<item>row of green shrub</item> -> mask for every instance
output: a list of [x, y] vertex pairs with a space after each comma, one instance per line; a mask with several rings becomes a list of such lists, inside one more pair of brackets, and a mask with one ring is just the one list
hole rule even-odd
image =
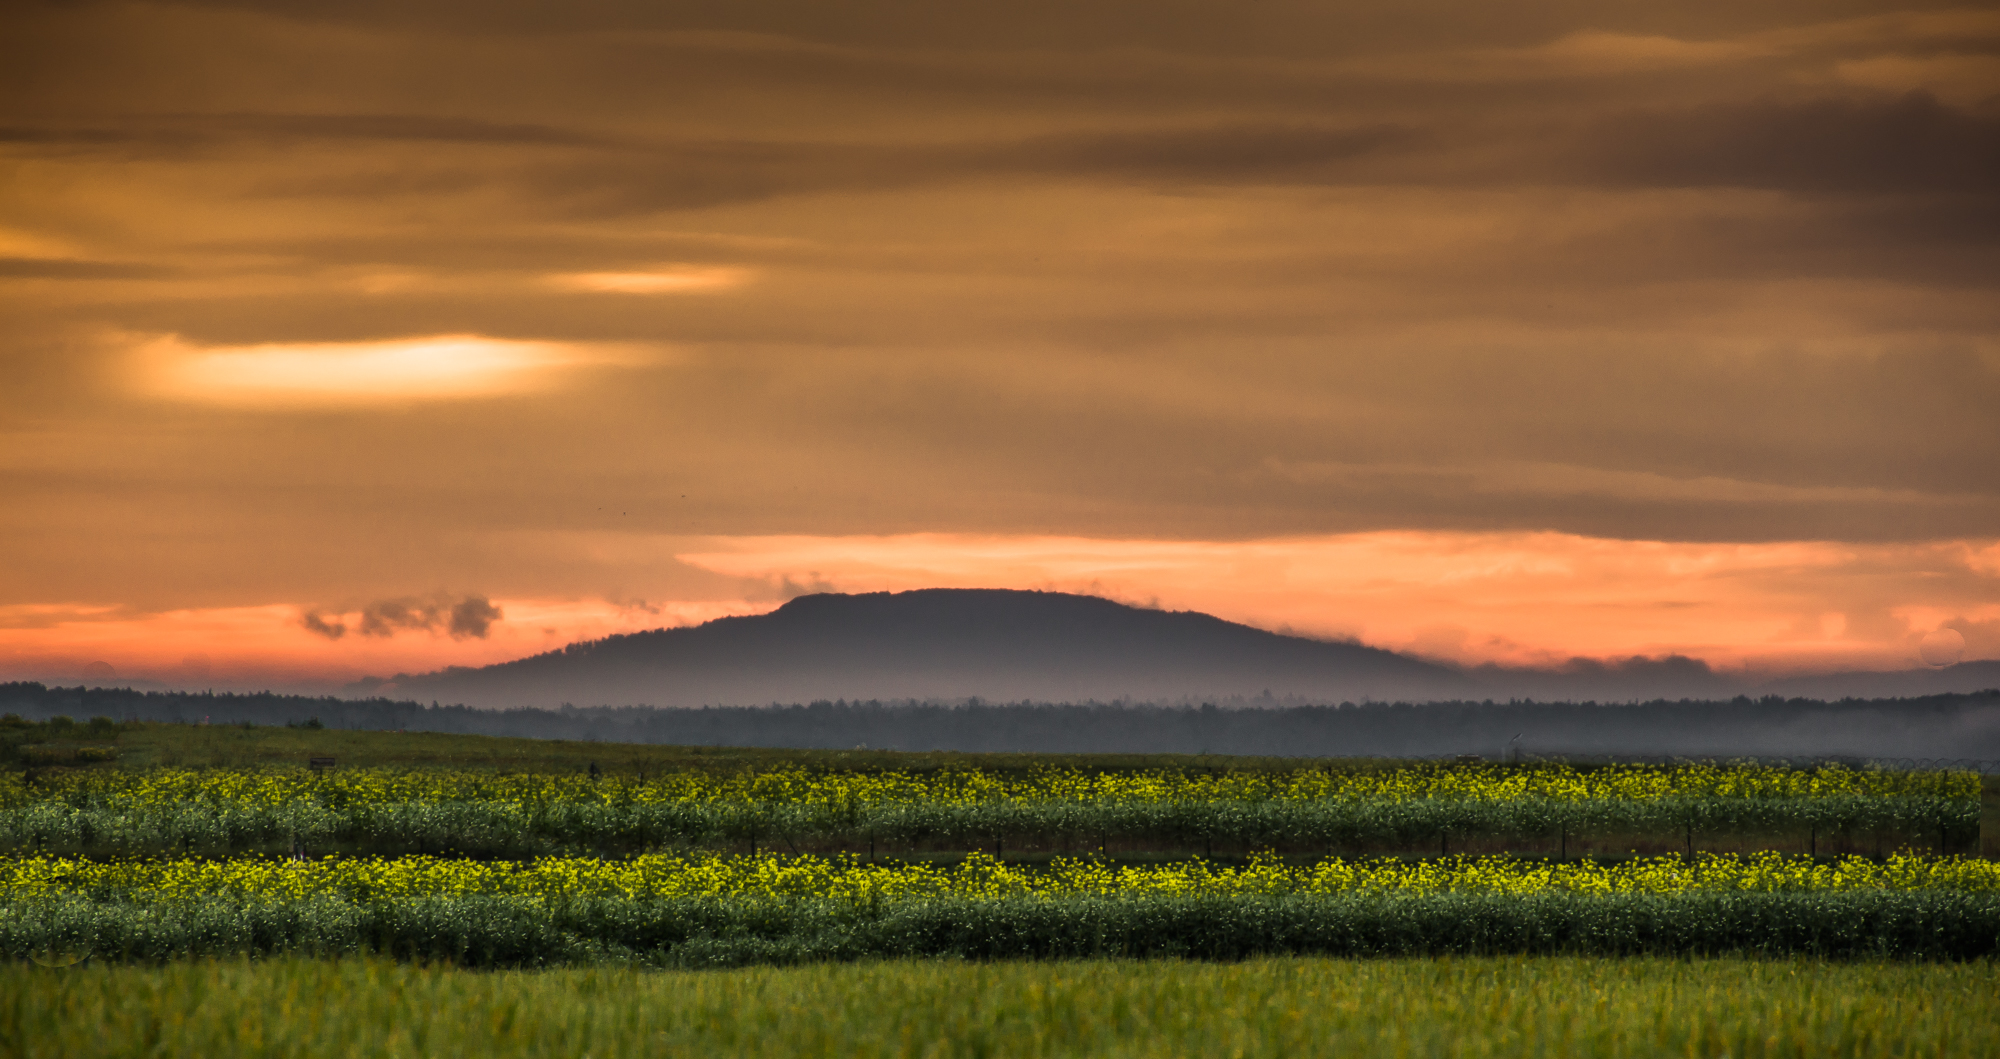
[[1479, 802], [1447, 800], [1061, 804], [994, 803], [890, 805], [831, 819], [811, 806], [672, 803], [625, 805], [422, 802], [335, 809], [308, 801], [267, 807], [190, 804], [132, 809], [77, 808], [47, 801], [0, 812], [0, 850], [124, 854], [195, 850], [224, 852], [304, 846], [363, 853], [452, 852], [488, 856], [527, 856], [566, 852], [618, 852], [728, 845], [835, 844], [851, 848], [880, 843], [1024, 843], [1056, 848], [1090, 848], [1111, 840], [1196, 850], [1212, 845], [1312, 850], [1429, 843], [1464, 835], [1649, 834], [1673, 838], [1740, 834], [1891, 833], [1952, 846], [1977, 831], [1978, 802], [1940, 798], [1850, 796], [1808, 799], [1693, 798], [1689, 799]]
[[115, 741], [122, 728], [108, 718], [99, 717], [80, 725], [63, 716], [40, 724], [28, 722], [13, 714], [0, 715], [0, 767], [76, 766], [116, 760], [118, 751], [111, 746], [39, 745], [51, 740], [59, 740], [69, 744], [78, 739], [100, 742]]
[[554, 904], [497, 896], [422, 898], [400, 903], [352, 903], [325, 897], [286, 903], [246, 903], [213, 898], [162, 905], [61, 898], [0, 904], [0, 956], [157, 961], [190, 956], [373, 953], [475, 966], [528, 966], [613, 960], [684, 966], [923, 956], [981, 959], [1101, 957], [1231, 959], [1278, 954], [1365, 956], [1444, 954], [1752, 954], [1852, 958], [1970, 959], [2000, 956], [2000, 896], [1968, 892], [1867, 892], [1515, 897], [1456, 894], [1394, 898], [1186, 897], [923, 901], [856, 918], [814, 901], [773, 904], [704, 899], [657, 901], [580, 899]]

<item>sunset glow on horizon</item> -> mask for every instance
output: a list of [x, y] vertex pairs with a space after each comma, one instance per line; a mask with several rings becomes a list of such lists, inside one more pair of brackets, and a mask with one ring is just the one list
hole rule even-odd
[[1749, 676], [2000, 660], [2000, 14], [1957, 4], [1357, 4], [1136, 8], [1107, 1], [918, 11], [903, 4], [590, 5], [545, 10], [438, 0], [302, 9], [192, 0], [182, 3], [15, 5], [0, 15], [0, 499], [0, 678], [309, 688], [521, 657], [581, 639], [766, 611], [803, 592], [994, 586], [1084, 592], [1477, 666], [1682, 655]]
[[692, 567], [736, 579], [746, 598], [682, 601], [483, 599], [493, 617], [471, 634], [449, 626], [452, 597], [417, 598], [346, 608], [275, 605], [134, 615], [89, 608], [0, 610], [0, 676], [84, 680], [93, 661], [109, 665], [119, 677], [163, 682], [334, 686], [361, 678], [491, 664], [605, 636], [767, 612], [801, 591], [902, 591], [930, 587], [991, 587], [1088, 593], [1139, 606], [1200, 611], [1258, 627], [1318, 638], [1353, 640], [1461, 665], [1558, 666], [1573, 658], [1689, 657], [1755, 678], [1839, 670], [1891, 670], [1924, 664], [1926, 639], [1941, 629], [1957, 632], [1965, 658], [2000, 657], [2000, 605], [1990, 596], [2000, 542], [1852, 546], [1815, 542], [1709, 545], [1591, 539], [1559, 534], [1389, 533], [1239, 542], [1139, 541], [931, 534], [842, 538], [785, 537], [626, 541], [634, 549], [704, 548], [672, 555]]

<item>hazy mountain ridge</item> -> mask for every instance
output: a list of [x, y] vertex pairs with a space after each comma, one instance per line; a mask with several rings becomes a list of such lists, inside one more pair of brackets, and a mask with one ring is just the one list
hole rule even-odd
[[801, 595], [767, 615], [718, 619], [698, 626], [620, 635], [481, 669], [452, 669], [353, 688], [455, 700], [488, 706], [528, 706], [575, 702], [690, 706], [846, 699], [1150, 700], [1271, 692], [1325, 699], [1457, 698], [1479, 690], [1458, 670], [1367, 646], [1276, 634], [1199, 613], [1141, 609], [1094, 597], [1048, 592], [976, 589], [930, 589], [899, 593]]
[[2000, 687], [2000, 662], [1973, 662], [1938, 671], [1829, 674], [1789, 678], [1760, 687], [1687, 657], [1575, 660], [1556, 668], [1454, 667], [1368, 646], [1270, 632], [1197, 612], [1138, 608], [1091, 596], [993, 589], [925, 589], [905, 593], [802, 595], [769, 614], [718, 619], [701, 625], [618, 635], [501, 664], [355, 682], [349, 693], [404, 695], [499, 708], [588, 704], [691, 706], [846, 700], [993, 701], [1194, 703], [1268, 694], [1276, 700], [1319, 703], [1510, 699], [1631, 701], [1726, 698], [1752, 692], [1827, 699], [1911, 697]]

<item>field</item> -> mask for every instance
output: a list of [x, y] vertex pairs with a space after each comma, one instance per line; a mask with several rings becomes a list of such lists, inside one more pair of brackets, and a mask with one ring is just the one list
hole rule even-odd
[[2000, 863], [1979, 856], [1989, 787], [1971, 773], [1689, 763], [1655, 766], [810, 753], [559, 744], [474, 737], [104, 724], [0, 727], [16, 767], [0, 774], [0, 955], [0, 1055], [139, 1054], [168, 1039], [177, 1051], [294, 1054], [1173, 1054], [1989, 1054], [2000, 1041]]
[[371, 959], [189, 962], [54, 970], [22, 964], [0, 967], [0, 1055], [26, 1057], [149, 1054], [474, 1057], [711, 1055], [830, 1056], [1506, 1056], [1986, 1056], [2000, 1053], [1999, 970], [1992, 964], [1537, 958], [1335, 960], [1296, 958], [1213, 964], [1160, 961], [1021, 963], [891, 962], [699, 972], [643, 972], [615, 969], [476, 972]]
[[[189, 729], [14, 724], [17, 756], [59, 757], [69, 736], [72, 767], [36, 766], [0, 778], [0, 953], [60, 959], [378, 953], [496, 967], [615, 963], [681, 967], [937, 956], [968, 958], [1184, 957], [1234, 959], [1264, 955], [1713, 954], [1974, 959], [2000, 954], [2000, 871], [1977, 857], [1983, 787], [1972, 773], [1702, 764], [1589, 767], [1452, 763], [863, 759], [827, 754], [711, 761], [689, 749], [667, 760], [609, 746], [582, 764], [509, 761], [496, 740], [441, 745], [446, 765], [336, 765], [330, 772], [275, 762], [132, 767], [145, 736], [190, 739]], [[325, 731], [191, 730], [218, 756], [254, 759], [277, 741], [310, 747]]]

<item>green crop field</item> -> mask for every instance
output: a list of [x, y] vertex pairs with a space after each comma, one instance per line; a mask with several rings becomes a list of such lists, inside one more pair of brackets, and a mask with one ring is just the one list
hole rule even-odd
[[1219, 964], [1155, 961], [1021, 963], [891, 962], [696, 972], [591, 969], [530, 972], [475, 972], [370, 959], [183, 962], [155, 965], [53, 969], [21, 964], [0, 968], [0, 1056], [158, 1055], [415, 1056], [444, 1057], [732, 1055], [769, 1056], [1428, 1056], [1988, 1056], [2000, 1053], [2000, 970], [1994, 964], [1539, 958], [1418, 959], [1265, 959]]
[[340, 1054], [1207, 1054], [1985, 1054], [1993, 1050], [2000, 947], [2000, 863], [1980, 857], [1992, 788], [1972, 773], [1698, 763], [1646, 766], [746, 751], [293, 729], [0, 722], [0, 855], [1, 1055], [208, 1053]]
[[[1003, 772], [1055, 767], [1102, 769], [1226, 766], [1233, 771], [1290, 770], [1298, 764], [1294, 759], [1175, 755], [917, 753], [877, 750], [804, 750], [611, 743], [420, 732], [345, 730], [307, 727], [90, 722], [80, 718], [73, 723], [0, 725], [0, 764], [21, 765], [234, 768], [302, 764], [311, 756], [332, 756], [348, 767], [456, 768], [572, 774], [596, 764], [604, 771], [620, 775], [671, 770], [732, 771], [748, 768], [798, 767], [851, 770], [891, 767], [915, 772], [975, 766], [987, 771]], [[111, 756], [77, 761], [78, 750], [109, 750]], [[1350, 766], [1364, 768], [1381, 763], [1357, 759]]]

